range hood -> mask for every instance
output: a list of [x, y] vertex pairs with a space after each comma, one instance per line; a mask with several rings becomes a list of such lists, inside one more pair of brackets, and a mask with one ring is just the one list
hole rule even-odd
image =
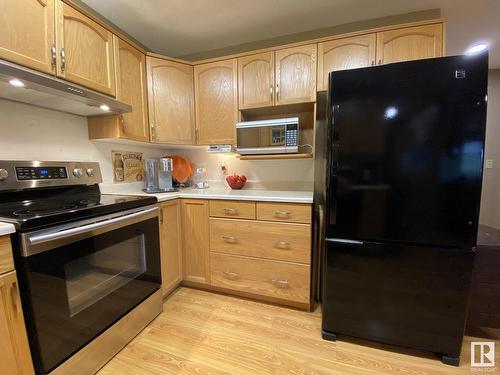
[[115, 113], [124, 113], [132, 111], [132, 107], [128, 104], [118, 101], [111, 97], [57, 78], [53, 76], [32, 70], [4, 60], [0, 59], [0, 98], [29, 104], [37, 106], [74, 114], [85, 116], [105, 115]]

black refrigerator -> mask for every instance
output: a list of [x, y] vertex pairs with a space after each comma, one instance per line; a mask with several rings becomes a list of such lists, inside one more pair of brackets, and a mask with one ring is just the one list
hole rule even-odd
[[322, 257], [322, 329], [324, 338], [334, 340], [346, 335], [439, 353], [444, 363], [458, 365], [464, 329], [478, 225], [483, 165], [486, 117], [488, 54], [446, 57], [391, 64], [330, 73], [327, 105], [328, 125], [326, 143], [327, 165], [325, 169], [325, 239]]

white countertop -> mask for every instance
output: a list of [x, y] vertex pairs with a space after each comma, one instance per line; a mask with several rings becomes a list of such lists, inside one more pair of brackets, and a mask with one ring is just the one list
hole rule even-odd
[[0, 222], [0, 236], [7, 235], [15, 232], [15, 228], [13, 224]]
[[227, 188], [218, 188], [196, 189], [188, 188], [182, 189], [178, 192], [150, 194], [145, 193], [136, 186], [124, 186], [120, 184], [113, 185], [109, 184], [105, 186], [101, 186], [101, 192], [105, 194], [134, 195], [145, 196], [156, 196], [159, 202], [164, 201], [181, 198], [204, 199], [217, 199], [238, 200], [261, 201], [299, 203], [313, 203], [313, 191], [286, 191], [255, 189], [248, 189], [234, 190]]

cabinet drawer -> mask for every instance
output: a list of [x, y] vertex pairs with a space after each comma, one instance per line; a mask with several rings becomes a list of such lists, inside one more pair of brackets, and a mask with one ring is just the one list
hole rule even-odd
[[257, 219], [260, 220], [305, 223], [311, 223], [311, 205], [307, 204], [274, 203], [257, 202]]
[[310, 267], [306, 265], [294, 264], [269, 260], [242, 257], [215, 253], [211, 253], [211, 285], [224, 288], [271, 297], [302, 303], [309, 303], [310, 297]]
[[210, 218], [210, 250], [223, 253], [295, 262], [309, 264], [310, 262], [310, 226], [303, 224], [275, 223], [246, 220], [235, 220]]
[[255, 208], [255, 202], [246, 202], [226, 200], [210, 200], [210, 216], [217, 217], [225, 217], [245, 219], [255, 219], [256, 215]]

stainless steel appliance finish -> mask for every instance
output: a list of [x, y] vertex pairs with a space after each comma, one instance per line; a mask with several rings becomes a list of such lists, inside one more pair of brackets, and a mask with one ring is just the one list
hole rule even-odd
[[26, 257], [77, 241], [81, 240], [117, 229], [152, 218], [159, 216], [159, 210], [157, 206], [146, 206], [148, 207], [138, 208], [90, 219], [80, 221], [21, 234], [21, 256]]
[[97, 184], [102, 182], [102, 178], [98, 162], [77, 162], [55, 161], [28, 161], [12, 160], [10, 161], [0, 160], [0, 191], [61, 186], [80, 185], [88, 185]]
[[144, 192], [152, 194], [178, 191], [178, 189], [174, 188], [172, 180], [173, 162], [172, 158], [166, 157], [158, 159], [145, 159], [145, 185]]
[[[105, 115], [112, 113], [124, 113], [132, 111], [132, 107], [128, 104], [121, 102], [111, 97], [86, 88], [34, 70], [0, 59], [0, 97], [9, 100], [16, 101], [69, 113], [85, 116]], [[8, 83], [13, 79], [21, 80], [25, 87], [15, 87]], [[110, 110], [103, 111], [100, 107], [103, 105], [107, 106]]]
[[256, 121], [240, 122], [236, 124], [237, 134], [237, 153], [242, 154], [274, 154], [297, 153], [299, 150], [299, 143], [300, 139], [299, 132], [299, 117], [291, 117], [293, 118], [276, 119]]

